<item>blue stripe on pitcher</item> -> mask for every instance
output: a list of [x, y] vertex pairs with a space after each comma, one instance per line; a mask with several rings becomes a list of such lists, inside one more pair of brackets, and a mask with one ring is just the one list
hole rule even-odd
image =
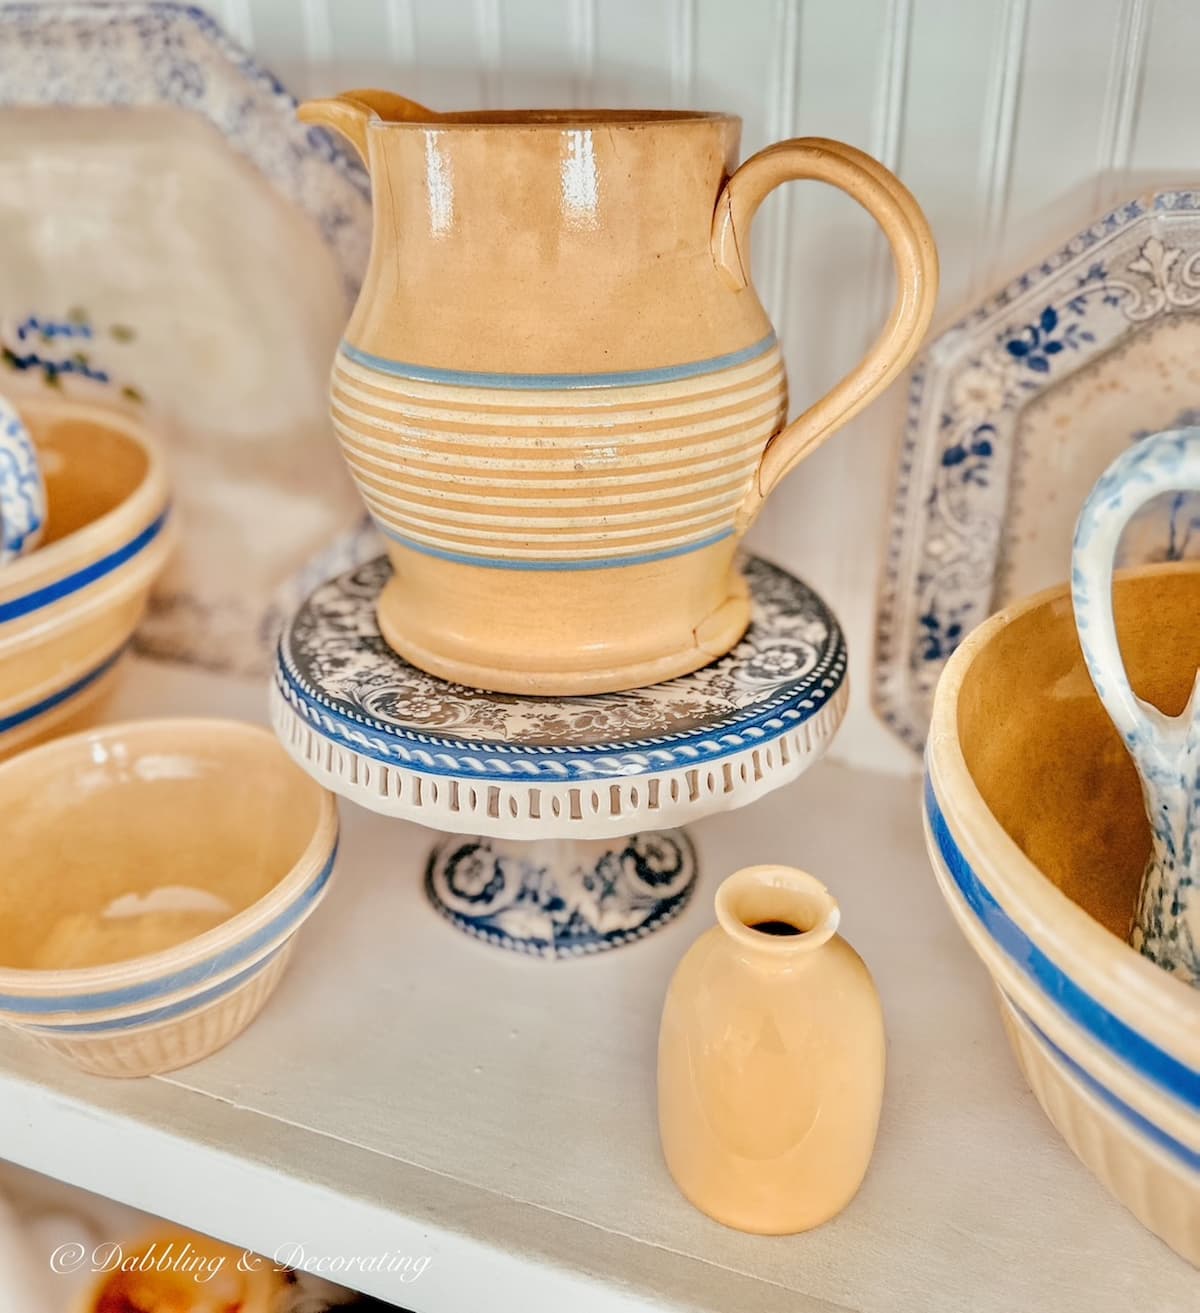
[[580, 559], [548, 560], [520, 560], [478, 556], [450, 551], [413, 540], [398, 533], [373, 516], [376, 526], [386, 537], [417, 553], [453, 563], [505, 570], [526, 571], [576, 571], [618, 568], [650, 563], [688, 554], [719, 543], [735, 533], [732, 526], [698, 540], [670, 548], [630, 556]]
[[745, 348], [708, 359], [649, 369], [589, 374], [516, 374], [453, 370], [394, 361], [365, 351], [343, 340], [340, 349], [349, 359], [367, 368], [409, 380], [444, 385], [514, 390], [544, 390], [621, 387], [660, 384], [717, 372], [747, 363], [761, 356], [776, 345], [776, 337], [773, 331], [759, 341]]

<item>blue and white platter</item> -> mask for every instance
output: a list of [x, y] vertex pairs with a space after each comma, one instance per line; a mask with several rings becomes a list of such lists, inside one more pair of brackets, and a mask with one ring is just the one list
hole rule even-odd
[[[317, 579], [379, 550], [336, 449], [327, 414], [327, 372], [367, 257], [370, 235], [369, 183], [358, 161], [325, 133], [297, 122], [293, 96], [198, 8], [175, 3], [0, 3], [0, 392], [16, 400], [48, 393], [107, 403], [136, 413], [162, 436], [170, 459], [182, 534], [179, 551], [157, 586], [137, 642], [142, 652], [232, 671], [260, 672], [268, 668], [279, 619]], [[305, 570], [333, 542], [332, 555]]]
[[326, 787], [374, 811], [423, 823], [452, 835], [435, 848], [426, 873], [426, 891], [437, 909], [460, 928], [495, 944], [542, 956], [576, 956], [639, 939], [680, 911], [694, 887], [697, 861], [681, 825], [704, 815], [740, 806], [796, 778], [825, 751], [844, 715], [848, 696], [845, 642], [836, 620], [820, 598], [801, 581], [757, 557], [742, 563], [753, 598], [752, 624], [740, 644], [724, 658], [694, 673], [644, 689], [578, 698], [540, 698], [482, 692], [426, 675], [393, 652], [380, 635], [374, 609], [391, 569], [383, 556], [319, 585], [285, 628], [280, 640], [271, 700], [275, 731], [294, 758]]
[[[1154, 431], [1196, 424], [1200, 412], [1200, 191], [1194, 190], [1151, 191], [1121, 205], [1053, 251], [938, 337], [917, 363], [912, 380], [878, 615], [874, 700], [884, 721], [915, 750], [924, 744], [936, 682], [950, 656], [969, 631], [1000, 606], [1067, 579], [1074, 522], [1094, 481], [1121, 451]], [[1118, 564], [1128, 565], [1200, 555], [1200, 498], [1181, 493], [1151, 506], [1129, 527]]]

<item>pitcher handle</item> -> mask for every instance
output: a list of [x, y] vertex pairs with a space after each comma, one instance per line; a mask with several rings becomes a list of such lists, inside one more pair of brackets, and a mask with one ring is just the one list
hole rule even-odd
[[718, 199], [712, 225], [711, 244], [715, 261], [730, 286], [739, 291], [750, 284], [748, 239], [751, 222], [761, 203], [774, 188], [787, 181], [816, 180], [833, 184], [863, 206], [881, 226], [891, 248], [898, 284], [893, 310], [881, 333], [864, 358], [832, 390], [797, 417], [767, 444], [760, 462], [755, 483], [739, 514], [740, 524], [749, 524], [768, 494], [793, 467], [866, 406], [898, 376], [917, 350], [932, 317], [938, 286], [938, 260], [932, 232], [916, 200], [896, 176], [869, 155], [843, 143], [823, 138], [798, 138], [772, 145], [746, 160], [727, 181]]
[[441, 116], [423, 105], [394, 93], [378, 90], [360, 89], [345, 92], [331, 98], [308, 100], [297, 106], [297, 117], [303, 122], [335, 130], [351, 143], [365, 166], [369, 167], [367, 128], [372, 121], [437, 121]]
[[1195, 746], [1200, 729], [1200, 670], [1187, 709], [1173, 718], [1138, 696], [1131, 687], [1116, 632], [1112, 592], [1114, 558], [1122, 534], [1132, 515], [1156, 497], [1170, 492], [1200, 491], [1200, 427], [1164, 431], [1148, 437], [1123, 453], [1103, 474], [1086, 501], [1077, 522], [1072, 555], [1072, 592], [1075, 617], [1084, 659], [1098, 695], [1148, 785], [1164, 778], [1163, 771], [1175, 773]]
[[16, 406], [0, 395], [0, 566], [16, 559], [37, 546], [41, 539], [47, 517], [46, 491], [36, 445]]

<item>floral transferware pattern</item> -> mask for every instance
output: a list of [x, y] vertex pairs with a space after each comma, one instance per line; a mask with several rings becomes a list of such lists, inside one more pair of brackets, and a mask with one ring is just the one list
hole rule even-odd
[[426, 893], [436, 909], [460, 929], [493, 945], [540, 957], [569, 958], [613, 948], [647, 935], [683, 910], [694, 889], [697, 870], [694, 849], [683, 830], [668, 830], [600, 843], [544, 842], [509, 842], [493, 838], [446, 838], [435, 847], [426, 869]]
[[14, 373], [38, 378], [47, 389], [58, 390], [75, 381], [113, 390], [122, 401], [139, 405], [146, 399], [132, 383], [122, 381], [121, 350], [136, 342], [137, 334], [133, 326], [117, 323], [96, 327], [87, 309], [73, 306], [60, 315], [31, 313], [0, 324], [0, 367]]
[[1200, 986], [1200, 670], [1188, 705], [1179, 716], [1169, 717], [1134, 694], [1125, 671], [1113, 617], [1112, 573], [1118, 542], [1131, 516], [1153, 498], [1182, 491], [1200, 492], [1200, 428], [1182, 428], [1149, 436], [1121, 456], [1099, 479], [1079, 518], [1074, 544], [1072, 594], [1081, 648], [1096, 691], [1122, 737], [1140, 776], [1153, 841], [1135, 912], [1130, 943], [1152, 961], [1187, 983]]
[[422, 749], [426, 758], [434, 748], [439, 769], [486, 776], [492, 769], [480, 754], [506, 760], [499, 774], [506, 777], [516, 768], [535, 775], [545, 768], [557, 778], [593, 777], [602, 759], [604, 773], [625, 777], [715, 758], [747, 745], [747, 735], [768, 738], [819, 712], [845, 678], [846, 650], [840, 627], [819, 597], [798, 580], [760, 558], [747, 558], [742, 565], [753, 596], [753, 620], [742, 642], [725, 657], [692, 674], [646, 688], [597, 696], [558, 699], [487, 693], [444, 682], [411, 666], [386, 646], [375, 617], [376, 601], [391, 571], [383, 556], [321, 585], [295, 614], [280, 642], [277, 679], [283, 696], [376, 737], [382, 750]]
[[340, 266], [348, 304], [356, 298], [369, 243], [369, 183], [359, 161], [328, 133], [301, 125], [294, 116], [296, 101], [279, 80], [230, 39], [202, 8], [181, 3], [113, 3], [91, 0], [87, 3], [0, 3], [0, 106], [66, 105], [77, 106], [172, 106], [203, 116], [274, 184], [312, 216]]
[[[1154, 192], [1119, 207], [1010, 284], [937, 339], [918, 362], [913, 377], [877, 626], [875, 701], [884, 721], [915, 749], [923, 744], [937, 678], [962, 638], [992, 611], [1005, 562], [1006, 536], [1020, 499], [1046, 496], [1045, 482], [1025, 485], [1017, 443], [1023, 414], [1040, 398], [1165, 318], [1200, 315], [1200, 191]], [[1183, 502], [1154, 510], [1157, 520], [1139, 535], [1136, 560], [1171, 558], [1200, 552], [1200, 539]], [[1108, 461], [1104, 450], [1088, 450], [1086, 432], [1074, 434], [1072, 454], [1097, 474]], [[1067, 574], [1073, 506], [1058, 511], [1065, 540], [1056, 578]]]

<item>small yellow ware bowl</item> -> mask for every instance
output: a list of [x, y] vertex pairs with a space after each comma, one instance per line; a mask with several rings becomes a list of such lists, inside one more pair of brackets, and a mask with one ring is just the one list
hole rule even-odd
[[165, 1228], [135, 1243], [108, 1242], [98, 1251], [106, 1269], [73, 1303], [73, 1313], [242, 1313], [275, 1313], [286, 1305], [287, 1276], [272, 1261], [181, 1228]]
[[294, 764], [268, 731], [239, 722], [201, 719], [137, 721], [56, 739], [0, 764], [0, 809], [6, 832], [0, 850], [0, 1019], [95, 1074], [143, 1076], [182, 1067], [220, 1048], [247, 1026], [261, 1010], [282, 975], [298, 930], [324, 896], [333, 872], [338, 830], [335, 800]]
[[47, 491], [48, 519], [42, 544], [34, 551], [0, 568], [0, 757], [54, 733], [80, 727], [111, 687], [114, 669], [144, 611], [150, 588], [166, 563], [174, 540], [165, 463], [155, 438], [136, 420], [111, 408], [54, 399], [23, 400], [18, 408], [35, 442]]
[[[971, 633], [946, 667], [937, 690], [926, 760], [925, 818], [928, 850], [941, 891], [969, 943], [987, 967], [1000, 994], [1002, 1018], [1019, 1062], [1043, 1109], [1080, 1159], [1147, 1227], [1193, 1263], [1200, 1264], [1200, 992], [1150, 962], [1125, 942], [1151, 841], [1138, 780], [1119, 736], [1095, 694], [1079, 648], [1069, 590], [1065, 585], [1008, 607]], [[1183, 710], [1200, 664], [1200, 567], [1191, 563], [1147, 567], [1118, 575], [1113, 589], [1118, 632], [1134, 691], [1172, 716]]]

